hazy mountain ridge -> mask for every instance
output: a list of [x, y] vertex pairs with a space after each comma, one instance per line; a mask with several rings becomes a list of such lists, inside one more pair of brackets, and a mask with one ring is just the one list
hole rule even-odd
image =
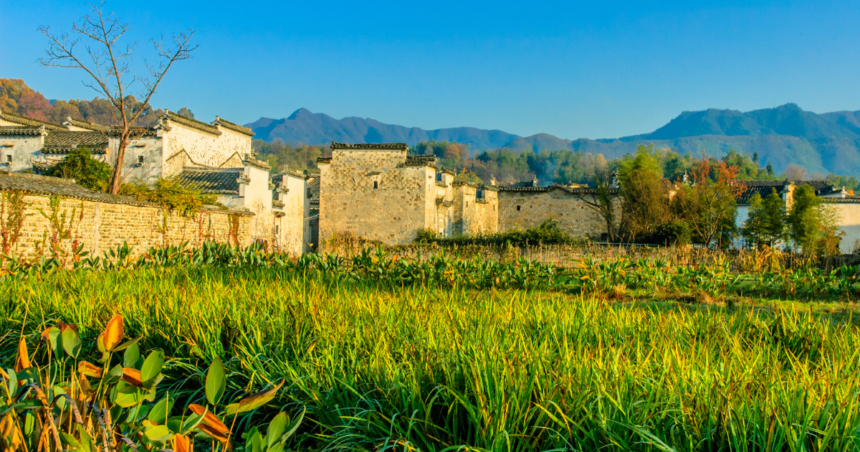
[[567, 140], [544, 133], [523, 137], [497, 130], [486, 130], [467, 127], [429, 130], [385, 124], [375, 120], [352, 117], [337, 120], [327, 115], [312, 113], [304, 109], [298, 110], [288, 118], [277, 120], [263, 118], [249, 125], [260, 138], [269, 141], [279, 139], [287, 143], [323, 144], [333, 141], [352, 143], [377, 142], [404, 142], [413, 146], [423, 140], [445, 140], [468, 144], [473, 151], [504, 147], [516, 150], [564, 149], [602, 154], [607, 158], [615, 158], [634, 151], [639, 144], [653, 144], [659, 148], [669, 148], [682, 154], [706, 152], [719, 157], [730, 149], [746, 153], [758, 152], [761, 162], [770, 162], [778, 173], [791, 163], [803, 165], [811, 172], [860, 175], [860, 111], [848, 111], [819, 114], [803, 110], [795, 104], [787, 104], [779, 107], [746, 112], [713, 109], [682, 113], [664, 126], [650, 133], [614, 139], [587, 139]]
[[322, 144], [334, 141], [347, 143], [404, 142], [412, 146], [422, 141], [434, 140], [441, 141], [451, 141], [469, 145], [474, 150], [500, 148], [519, 136], [498, 130], [486, 130], [469, 127], [463, 127], [426, 130], [420, 128], [386, 124], [372, 119], [349, 117], [338, 120], [324, 114], [310, 112], [302, 107], [287, 118], [279, 119], [262, 118], [248, 125], [256, 133], [257, 137], [269, 141], [279, 139], [287, 144]]

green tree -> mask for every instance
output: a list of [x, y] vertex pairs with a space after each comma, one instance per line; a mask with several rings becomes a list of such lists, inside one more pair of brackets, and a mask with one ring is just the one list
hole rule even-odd
[[759, 194], [755, 194], [750, 201], [748, 218], [744, 223], [741, 232], [747, 243], [757, 247], [765, 245], [771, 248], [786, 240], [787, 236], [786, 225], [786, 212], [785, 201], [773, 190], [763, 201]]
[[659, 161], [658, 156], [653, 147], [640, 145], [633, 156], [627, 156], [621, 163], [619, 169], [619, 182], [621, 190], [621, 201], [623, 229], [631, 240], [635, 240], [639, 237], [647, 236], [657, 231], [659, 227], [671, 221], [671, 214], [669, 209], [668, 192], [663, 181], [663, 171]]
[[836, 212], [822, 204], [822, 199], [816, 196], [814, 189], [808, 185], [803, 185], [796, 188], [793, 193], [793, 202], [787, 218], [788, 230], [793, 241], [805, 254], [819, 256], [826, 254], [834, 254], [838, 252], [841, 234], [836, 225]]
[[99, 191], [107, 191], [111, 176], [112, 171], [110, 165], [93, 158], [89, 148], [81, 146], [76, 148], [55, 166], [49, 169], [47, 174], [51, 176], [70, 179], [74, 179], [76, 183], [86, 188]]

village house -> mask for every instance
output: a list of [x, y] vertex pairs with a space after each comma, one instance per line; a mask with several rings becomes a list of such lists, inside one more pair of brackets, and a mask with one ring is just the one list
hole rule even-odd
[[[218, 117], [210, 124], [174, 114], [168, 111], [151, 127], [137, 127], [127, 147], [123, 165], [123, 181], [152, 183], [161, 178], [176, 178], [182, 185], [199, 189], [204, 193], [217, 195], [219, 204], [228, 209], [253, 213], [248, 232], [254, 242], [267, 243], [295, 254], [306, 251], [305, 219], [308, 215], [307, 190], [304, 174], [289, 172], [271, 176], [268, 164], [257, 160], [252, 153], [253, 131]], [[86, 148], [95, 159], [113, 165], [119, 145], [119, 135], [116, 128], [69, 118], [61, 126], [0, 111], [0, 169], [10, 172], [45, 172], [77, 148]]]
[[495, 187], [454, 181], [454, 172], [437, 166], [435, 156], [409, 156], [407, 145], [402, 143], [372, 144], [354, 144], [332, 143], [332, 157], [317, 159], [320, 170], [319, 189], [319, 239], [322, 244], [340, 234], [345, 233], [391, 245], [407, 244], [413, 241], [420, 230], [430, 230], [445, 236], [496, 232], [498, 228], [498, 200]]

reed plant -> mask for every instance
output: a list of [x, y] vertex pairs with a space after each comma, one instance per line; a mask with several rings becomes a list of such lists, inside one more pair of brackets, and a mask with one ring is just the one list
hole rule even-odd
[[122, 269], [43, 272], [26, 278], [4, 278], [0, 287], [0, 357], [3, 367], [12, 366], [21, 330], [27, 346], [35, 345], [45, 327], [60, 322], [76, 325], [83, 340], [81, 359], [98, 358], [97, 338], [115, 315], [123, 315], [127, 336], [140, 337], [147, 348], [164, 350], [164, 374], [174, 383], [157, 387], [189, 403], [203, 400], [207, 369], [220, 358], [228, 379], [224, 397], [240, 398], [246, 388], [286, 382], [276, 397], [236, 427], [238, 432], [279, 411], [298, 412], [306, 406], [306, 419], [286, 446], [294, 449], [431, 451], [456, 450], [509, 451], [577, 450], [708, 451], [714, 450], [815, 451], [860, 451], [860, 332], [855, 324], [832, 322], [806, 312], [776, 308], [773, 312], [701, 306], [662, 308], [645, 305], [620, 305], [586, 293], [470, 285], [465, 277], [447, 284], [408, 284], [366, 273], [353, 277], [337, 276], [335, 260], [306, 266], [247, 265], [149, 266]]

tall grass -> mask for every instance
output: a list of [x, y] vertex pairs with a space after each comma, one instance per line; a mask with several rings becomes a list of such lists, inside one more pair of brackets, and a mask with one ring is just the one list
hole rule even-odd
[[[659, 309], [642, 306], [621, 306], [586, 297], [518, 290], [475, 291], [330, 278], [318, 271], [293, 271], [282, 268], [194, 268], [156, 267], [106, 272], [61, 272], [0, 282], [0, 354], [4, 368], [10, 365], [21, 326], [34, 344], [44, 323], [56, 320], [77, 324], [82, 337], [96, 336], [115, 313], [124, 315], [128, 336], [144, 335], [146, 348], [163, 347], [168, 358], [166, 372], [180, 382], [172, 391], [182, 391], [182, 380], [199, 389], [206, 368], [216, 355], [224, 359], [230, 382], [229, 391], [239, 391], [245, 386], [287, 380], [275, 404], [287, 410], [309, 409], [298, 446], [334, 450], [694, 450], [860, 450], [860, 332], [856, 326], [822, 321], [808, 313], [778, 310], [773, 314], [712, 309]], [[204, 395], [185, 392], [189, 402]]]

